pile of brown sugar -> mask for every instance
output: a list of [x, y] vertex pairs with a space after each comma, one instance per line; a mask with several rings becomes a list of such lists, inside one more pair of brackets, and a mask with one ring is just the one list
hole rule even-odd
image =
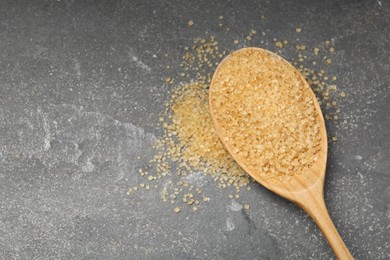
[[[139, 177], [139, 183], [132, 183], [126, 193], [130, 196], [136, 196], [140, 192], [148, 192], [145, 190], [155, 190], [160, 194], [162, 202], [171, 205], [174, 212], [183, 212], [184, 207], [197, 211], [212, 199], [203, 185], [208, 181], [214, 182], [231, 199], [240, 200], [240, 192], [243, 187], [250, 191], [250, 176], [235, 162], [218, 137], [215, 131], [210, 112], [208, 96], [211, 77], [219, 63], [228, 53], [237, 48], [252, 45], [252, 41], [257, 41], [256, 46], [266, 45], [273, 51], [291, 58], [291, 62], [302, 74], [311, 86], [323, 108], [325, 118], [331, 120], [341, 120], [340, 110], [335, 98], [346, 97], [345, 93], [336, 88], [337, 78], [327, 74], [327, 67], [333, 66], [324, 62], [323, 54], [329, 57], [334, 54], [327, 50], [334, 47], [333, 41], [328, 41], [316, 46], [303, 46], [302, 42], [291, 40], [279, 40], [284, 43], [280, 48], [269, 45], [270, 41], [264, 32], [257, 33], [252, 28], [246, 37], [231, 39], [231, 45], [226, 41], [219, 42], [222, 38], [212, 35], [207, 32], [187, 42], [187, 46], [180, 47], [181, 53], [178, 64], [178, 59], [172, 59], [171, 54], [165, 53], [162, 57], [167, 69], [164, 80], [170, 91], [165, 107], [158, 120], [164, 130], [163, 134], [159, 136], [154, 146], [154, 157], [147, 163], [138, 169]], [[284, 52], [296, 52], [298, 56], [294, 58]], [[228, 35], [228, 27], [219, 27]], [[336, 141], [338, 137], [334, 136], [328, 139]], [[219, 22], [223, 23], [223, 18], [219, 18]], [[141, 160], [142, 155], [136, 157]], [[293, 46], [300, 45], [299, 49]]]
[[289, 179], [292, 175], [305, 173], [317, 159], [317, 154], [320, 149], [320, 139], [319, 135], [320, 117], [314, 105], [313, 98], [309, 85], [304, 83], [298, 72], [288, 63], [276, 55], [254, 48], [238, 50], [231, 54], [219, 67], [213, 79], [213, 86], [211, 93], [212, 111], [224, 142], [235, 156], [244, 162], [246, 167], [265, 177], [278, 177], [282, 180]]
[[214, 127], [210, 112], [208, 99], [209, 85], [204, 82], [194, 82], [186, 84], [175, 90], [173, 97], [169, 106], [171, 111], [171, 120], [163, 125], [168, 133], [164, 139], [167, 150], [166, 156], [172, 160], [178, 162], [178, 167], [177, 171], [179, 175], [186, 175], [188, 171], [201, 171], [211, 176], [214, 180], [218, 181], [220, 187], [224, 188], [232, 185], [238, 188], [245, 186], [249, 181], [249, 176], [234, 160], [226, 149], [216, 133]]

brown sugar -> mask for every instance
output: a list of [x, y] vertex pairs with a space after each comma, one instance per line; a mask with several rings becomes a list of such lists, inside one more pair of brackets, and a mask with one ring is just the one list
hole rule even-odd
[[255, 49], [244, 49], [234, 53], [222, 63], [213, 78], [213, 87], [210, 94], [214, 118], [224, 142], [232, 153], [244, 163], [247, 167], [265, 177], [287, 177], [292, 175], [305, 173], [317, 159], [317, 153], [320, 147], [319, 129], [320, 125], [318, 113], [314, 105], [313, 98], [309, 85], [304, 83], [296, 70], [289, 64], [276, 55], [259, 51]]
[[178, 161], [185, 168], [190, 168], [201, 170], [207, 169], [208, 174], [218, 178], [221, 185], [228, 185], [236, 182], [240, 186], [246, 185], [249, 181], [249, 177], [233, 159], [220, 140], [214, 129], [208, 102], [208, 84], [198, 82], [194, 82], [185, 85], [178, 89], [174, 95], [171, 105], [172, 118], [170, 124], [166, 124], [165, 128], [175, 135], [176, 142], [168, 142], [169, 152], [168, 157]]
[[[153, 147], [153, 157], [137, 156], [139, 179], [136, 186], [132, 181], [125, 191], [132, 198], [143, 192], [158, 191], [162, 201], [168, 205], [171, 210], [179, 210], [184, 211], [188, 208], [200, 210], [205, 209], [201, 206], [213, 200], [207, 190], [199, 189], [204, 182], [214, 182], [217, 187], [224, 189], [223, 193], [231, 199], [243, 200], [235, 197], [244, 189], [246, 193], [251, 190], [250, 182], [251, 178], [235, 161], [216, 134], [210, 112], [208, 96], [211, 77], [216, 67], [225, 56], [239, 46], [245, 46], [249, 43], [243, 38], [237, 35], [233, 38], [228, 43], [221, 38], [205, 33], [204, 35], [187, 41], [187, 46], [178, 47], [181, 51], [179, 61], [170, 58], [175, 54], [162, 54], [164, 66], [170, 70], [163, 76], [164, 86], [170, 90], [161, 114], [156, 118], [156, 122], [163, 128], [163, 133], [158, 137]], [[257, 32], [253, 29], [245, 34], [281, 53], [295, 51], [295, 46], [298, 46], [297, 57], [290, 57], [295, 65], [311, 86], [330, 121], [343, 119], [342, 114], [335, 101], [346, 97], [345, 92], [340, 93], [343, 88], [336, 76], [327, 74], [328, 70], [334, 63], [327, 65], [319, 54], [320, 49], [324, 54], [329, 46], [324, 49], [323, 44], [316, 46], [308, 45], [295, 39], [281, 40], [282, 48], [275, 46], [276, 39], [272, 42], [266, 39], [266, 34], [259, 28]], [[172, 72], [173, 67], [178, 69], [176, 74]], [[304, 63], [299, 62], [298, 58], [304, 59]], [[332, 132], [330, 136], [335, 136], [337, 132]], [[193, 194], [193, 198], [189, 198], [187, 194]], [[317, 65], [310, 67], [311, 62]], [[315, 51], [305, 51], [306, 48]], [[224, 44], [230, 45], [228, 49]], [[139, 183], [144, 183], [143, 188]], [[191, 28], [197, 25], [193, 23]], [[217, 21], [221, 22], [223, 17]], [[150, 160], [144, 162], [146, 158]], [[331, 107], [326, 106], [330, 103]]]

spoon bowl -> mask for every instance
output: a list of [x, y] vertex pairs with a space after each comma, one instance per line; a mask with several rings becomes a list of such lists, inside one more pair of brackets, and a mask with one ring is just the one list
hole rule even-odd
[[[339, 259], [353, 259], [353, 258], [336, 229], [328, 213], [323, 197], [324, 183], [326, 171], [327, 153], [328, 148], [327, 143], [327, 137], [325, 124], [321, 109], [314, 94], [306, 80], [303, 77], [292, 65], [278, 55], [266, 50], [259, 48], [243, 48], [229, 55], [220, 63], [213, 76], [210, 87], [209, 101], [211, 113], [214, 123], [215, 129], [221, 140], [229, 152], [239, 165], [259, 183], [271, 191], [295, 203], [307, 212], [313, 219], [319, 227], [328, 241], [334, 252]], [[226, 122], [222, 121], [216, 114], [216, 97], [218, 93], [215, 89], [217, 84], [221, 79], [220, 75], [224, 72], [226, 65], [230, 59], [235, 58], [235, 59], [253, 54], [266, 56], [276, 62], [280, 62], [280, 65], [286, 66], [290, 69], [294, 70], [303, 89], [308, 92], [317, 113], [317, 119], [319, 123], [319, 128], [318, 135], [320, 139], [320, 147], [317, 155], [317, 159], [310, 167], [305, 174], [294, 174], [288, 181], [273, 177], [267, 178], [258, 171], [248, 166], [243, 157], [234, 152], [234, 146], [227, 140], [223, 130]], [[228, 93], [223, 94], [228, 96]]]

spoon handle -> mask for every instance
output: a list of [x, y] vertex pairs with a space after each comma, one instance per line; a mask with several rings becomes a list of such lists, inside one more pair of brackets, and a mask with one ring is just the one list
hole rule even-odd
[[305, 197], [296, 203], [302, 208], [310, 215], [322, 232], [333, 250], [338, 259], [354, 259], [350, 252], [343, 241], [332, 221], [330, 217], [324, 201], [323, 194], [322, 192], [316, 195], [310, 192], [309, 191]]

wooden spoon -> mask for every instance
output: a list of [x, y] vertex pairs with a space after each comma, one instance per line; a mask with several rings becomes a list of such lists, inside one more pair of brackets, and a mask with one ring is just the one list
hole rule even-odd
[[[225, 139], [223, 135], [222, 127], [215, 114], [214, 95], [219, 95], [212, 90], [215, 88], [217, 77], [224, 67], [224, 63], [231, 57], [232, 53], [222, 61], [216, 70], [211, 81], [209, 98], [211, 113], [214, 123], [216, 131], [229, 152], [241, 167], [248, 173], [259, 183], [275, 193], [295, 203], [303, 209], [310, 215], [321, 230], [336, 255], [340, 259], [354, 259], [338, 233], [329, 215], [325, 204], [323, 195], [327, 156], [327, 135], [324, 120], [321, 109], [313, 92], [310, 87], [306, 88], [312, 98], [314, 106], [318, 112], [320, 124], [319, 134], [321, 141], [320, 150], [317, 155], [318, 159], [311, 167], [307, 174], [296, 174], [288, 181], [282, 181], [277, 178], [265, 178], [261, 176], [256, 171], [250, 170], [238, 155], [237, 153], [233, 153], [233, 148], [229, 143], [224, 141]], [[303, 85], [308, 86], [308, 84], [301, 74], [290, 64], [285, 60], [279, 56], [266, 50], [258, 48], [245, 48], [235, 52], [234, 55], [248, 55], [248, 52], [256, 51], [263, 55], [267, 55], [280, 61], [281, 64], [286, 63], [295, 70]]]

